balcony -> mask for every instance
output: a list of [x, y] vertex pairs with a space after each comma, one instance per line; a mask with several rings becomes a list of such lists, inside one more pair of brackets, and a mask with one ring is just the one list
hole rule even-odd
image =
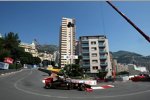
[[100, 66], [104, 67], [102, 66], [107, 66], [109, 64], [105, 63], [100, 63]]
[[101, 42], [105, 42], [105, 39], [100, 39], [97, 41]]
[[89, 47], [89, 44], [82, 44], [82, 47]]
[[90, 42], [88, 41], [82, 41], [82, 43], [84, 43], [88, 44]]
[[82, 39], [82, 43], [84, 41], [90, 41], [87, 39]]
[[89, 50], [83, 50], [82, 53], [89, 53]]
[[103, 54], [108, 53], [104, 50], [100, 50], [99, 53], [101, 54]]
[[100, 49], [101, 48], [105, 48], [106, 46], [103, 44], [99, 44]]
[[82, 60], [83, 58], [83, 60], [88, 59], [90, 59], [89, 56], [83, 56]]
[[100, 56], [100, 60], [106, 60], [107, 58], [107, 56]]
[[85, 68], [86, 67], [90, 67], [90, 64], [87, 63], [86, 65], [86, 63], [81, 65]]

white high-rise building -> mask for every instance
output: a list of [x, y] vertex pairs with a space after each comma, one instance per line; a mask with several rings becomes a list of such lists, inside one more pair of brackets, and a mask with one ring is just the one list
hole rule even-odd
[[72, 64], [74, 63], [73, 56], [74, 54], [75, 56], [75, 28], [76, 30], [75, 23], [75, 19], [68, 18], [64, 18], [64, 16], [62, 19], [60, 31], [60, 44], [59, 48], [60, 46], [60, 52], [59, 50], [60, 54], [60, 66], [63, 67], [67, 64]]
[[110, 59], [109, 49], [108, 40], [106, 37], [107, 36], [99, 35], [97, 36], [82, 36], [79, 38], [79, 42], [80, 46], [79, 49], [81, 50], [79, 50], [81, 57], [82, 55], [81, 67], [85, 69], [87, 72], [88, 73], [94, 74], [98, 73], [98, 70], [104, 71], [108, 71], [107, 76], [112, 76], [112, 67]]

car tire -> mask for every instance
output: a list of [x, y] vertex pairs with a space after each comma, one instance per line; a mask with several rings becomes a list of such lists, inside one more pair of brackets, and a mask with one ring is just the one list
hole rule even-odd
[[67, 88], [67, 90], [71, 90], [72, 88], [72, 84], [70, 83], [68, 83]]
[[44, 86], [45, 89], [48, 89], [52, 87], [52, 86], [51, 82], [50, 84]]
[[85, 85], [84, 84], [80, 84], [78, 88], [79, 91], [85, 91]]

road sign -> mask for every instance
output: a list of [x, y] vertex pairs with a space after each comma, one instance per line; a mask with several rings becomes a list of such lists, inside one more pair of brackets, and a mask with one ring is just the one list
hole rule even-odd
[[66, 55], [65, 54], [64, 59], [78, 59], [78, 55]]
[[5, 58], [4, 62], [10, 64], [12, 64], [14, 60], [13, 59], [9, 57], [5, 57]]

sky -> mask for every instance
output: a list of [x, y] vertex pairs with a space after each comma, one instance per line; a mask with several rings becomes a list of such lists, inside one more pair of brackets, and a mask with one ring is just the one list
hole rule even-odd
[[[110, 51], [115, 52], [121, 50], [123, 50], [138, 53], [142, 55], [146, 56], [150, 55], [150, 44], [123, 18], [109, 5], [104, 1], [69, 1], [37, 1], [15, 1], [13, 2], [9, 1], [5, 2], [0, 0], [0, 32], [2, 35], [6, 34], [10, 32], [18, 33], [19, 39], [23, 42], [27, 43], [31, 43], [35, 39], [41, 44], [52, 44], [59, 45], [59, 34], [61, 22], [62, 17], [75, 18], [76, 22], [76, 39], [79, 39], [79, 36], [100, 35], [106, 35], [109, 41], [109, 47]], [[113, 4], [123, 13], [131, 20], [143, 31], [150, 37], [150, 1], [112, 1]]]

